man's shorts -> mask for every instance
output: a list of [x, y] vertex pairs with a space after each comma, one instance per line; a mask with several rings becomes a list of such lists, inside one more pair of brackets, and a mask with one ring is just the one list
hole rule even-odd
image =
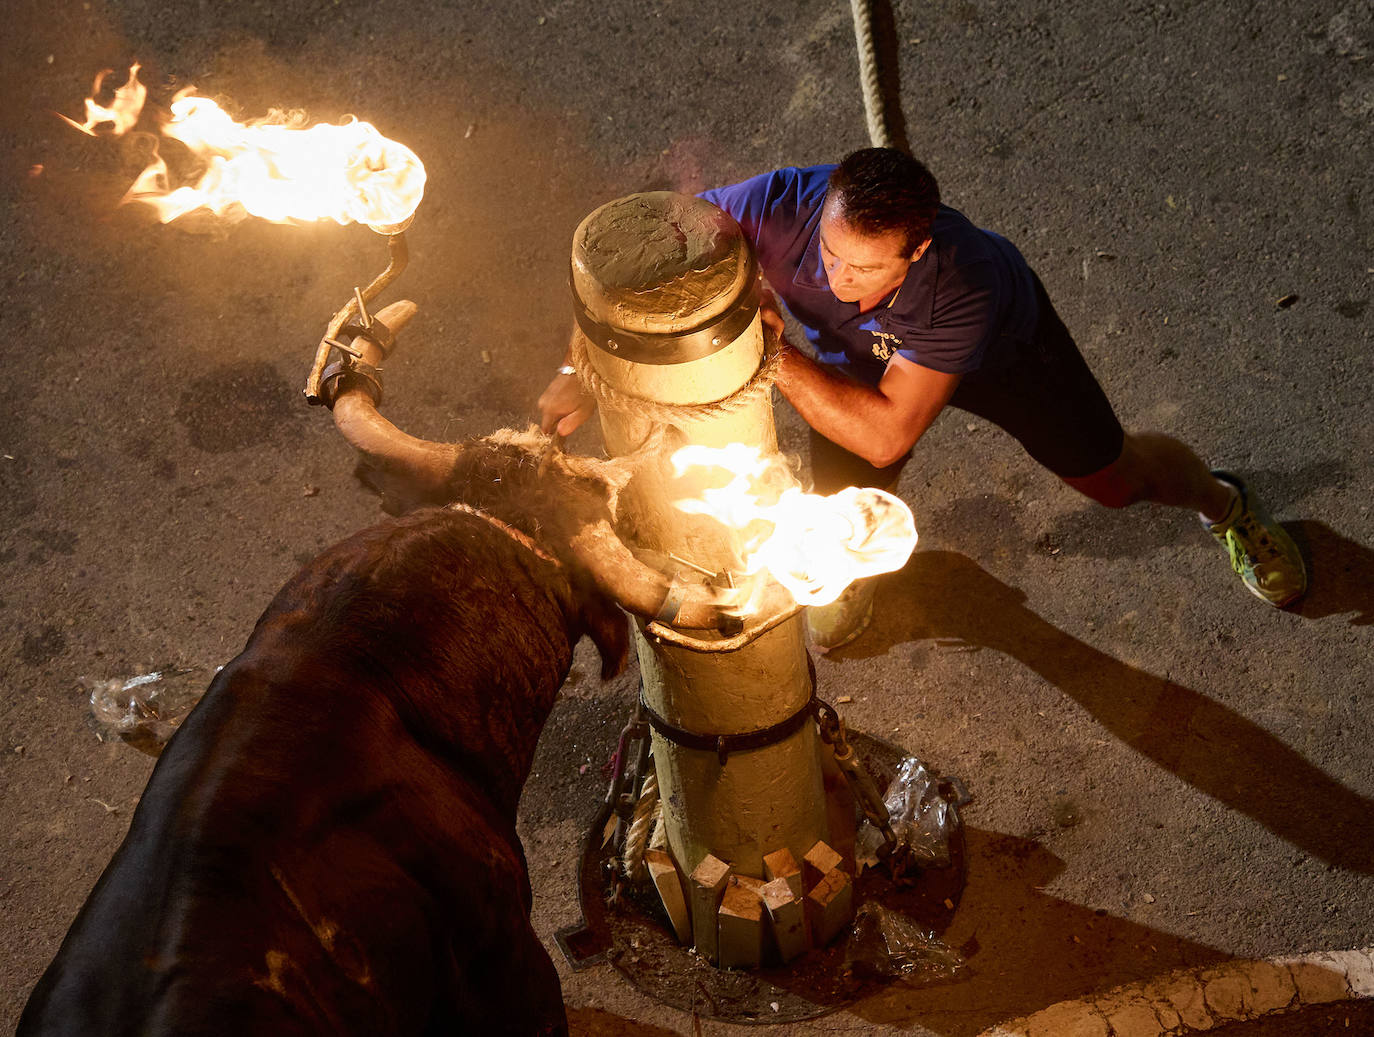
[[[1099, 472], [1120, 458], [1125, 434], [1110, 404], [1036, 276], [1035, 281], [1040, 315], [1032, 342], [1015, 344], [1003, 364], [964, 375], [949, 404], [992, 422], [1017, 439], [1034, 459], [1064, 480], [1078, 480]], [[811, 430], [812, 472], [816, 493], [830, 494], [845, 486], [889, 487], [895, 484], [910, 454], [886, 468], [877, 468]]]

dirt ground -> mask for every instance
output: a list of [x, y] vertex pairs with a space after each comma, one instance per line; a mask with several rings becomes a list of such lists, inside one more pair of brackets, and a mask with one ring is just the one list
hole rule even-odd
[[[974, 1035], [998, 1021], [1185, 965], [1374, 944], [1374, 678], [1372, 370], [1374, 10], [1368, 0], [1029, 4], [978, 0], [896, 1], [889, 24], [907, 136], [956, 207], [1015, 241], [1038, 271], [1128, 427], [1167, 430], [1246, 479], [1304, 546], [1313, 586], [1300, 607], [1277, 613], [1247, 595], [1192, 516], [1147, 506], [1111, 513], [1074, 496], [989, 424], [951, 410], [923, 439], [900, 484], [922, 536], [914, 559], [881, 587], [875, 626], [855, 646], [817, 664], [824, 696], [850, 695], [849, 723], [919, 753], [969, 785], [970, 881], [946, 940], [970, 951], [960, 983], [888, 987], [833, 1015], [777, 1031]], [[388, 373], [386, 414], [415, 435], [451, 439], [527, 422], [566, 342], [568, 249], [576, 222], [602, 201], [643, 188], [699, 189], [781, 165], [831, 161], [866, 142], [848, 5], [516, 0], [501, 6], [316, 0], [165, 6], [140, 0], [14, 0], [6, 6], [0, 172], [5, 393], [0, 422], [0, 1022], [9, 1028], [127, 826], [152, 760], [93, 734], [83, 681], [131, 677], [172, 663], [208, 675], [236, 652], [278, 585], [316, 551], [379, 517], [375, 502], [352, 481], [350, 449], [300, 395], [317, 336], [354, 286], [386, 264], [382, 239], [360, 227], [164, 226], [118, 201], [140, 164], [137, 147], [82, 137], [51, 114], [78, 115], [93, 73], [141, 59], [155, 95], [189, 82], [252, 115], [287, 106], [330, 121], [352, 112], [415, 149], [430, 173], [399, 294], [421, 306]], [[635, 690], [634, 672], [603, 686], [583, 655], [545, 734], [521, 815], [541, 936], [576, 920], [576, 848], [602, 789], [600, 773]], [[691, 1034], [692, 1015], [649, 1001], [608, 966], [572, 973], [555, 951], [576, 1033]], [[797, 417], [778, 406], [785, 448], [803, 442]], [[599, 450], [590, 431], [569, 448]]]

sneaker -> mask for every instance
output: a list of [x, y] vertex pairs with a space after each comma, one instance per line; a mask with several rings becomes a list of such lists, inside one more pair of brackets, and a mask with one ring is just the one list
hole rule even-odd
[[1233, 569], [1251, 593], [1275, 607], [1281, 608], [1293, 602], [1306, 591], [1307, 576], [1300, 552], [1288, 534], [1273, 521], [1239, 478], [1225, 471], [1213, 470], [1212, 476], [1237, 489], [1237, 495], [1226, 517], [1214, 523], [1203, 517], [1201, 522], [1228, 554]]
[[877, 578], [873, 577], [852, 582], [833, 603], [822, 606], [812, 606], [807, 609], [807, 620], [813, 647], [823, 654], [853, 642], [869, 627], [873, 615]]

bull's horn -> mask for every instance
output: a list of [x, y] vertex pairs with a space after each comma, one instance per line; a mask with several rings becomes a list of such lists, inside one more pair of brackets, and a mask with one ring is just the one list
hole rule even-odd
[[[455, 444], [442, 444], [420, 439], [403, 432], [379, 413], [373, 397], [355, 376], [352, 382], [346, 381], [341, 385], [333, 404], [333, 419], [342, 436], [368, 460], [371, 480], [385, 498], [389, 492], [388, 484], [394, 480], [396, 494], [417, 502], [422, 500], [443, 503], [443, 488], [447, 486], [462, 448]], [[352, 340], [351, 346], [360, 352], [362, 363], [376, 370], [394, 349], [395, 336], [417, 313], [416, 303], [401, 299], [383, 308], [374, 316], [388, 331], [378, 336], [379, 342], [362, 335]]]
[[[685, 629], [720, 629], [731, 601], [727, 599], [728, 592], [716, 592], [712, 588], [697, 585], [675, 588], [668, 576], [639, 560], [616, 534], [608, 521], [600, 520], [581, 527], [570, 537], [570, 547], [580, 566], [588, 572], [597, 588], [626, 610], [648, 619], [659, 618], [673, 626]], [[681, 602], [669, 602], [670, 596], [681, 596]]]

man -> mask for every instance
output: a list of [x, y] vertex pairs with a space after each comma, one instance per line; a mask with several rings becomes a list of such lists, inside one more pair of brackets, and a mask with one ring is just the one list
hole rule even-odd
[[[1239, 477], [1210, 471], [1184, 443], [1157, 433], [1125, 433], [1036, 276], [1012, 244], [940, 203], [937, 181], [921, 163], [896, 149], [870, 148], [852, 153], [837, 166], [781, 169], [701, 195], [735, 217], [755, 247], [764, 278], [806, 330], [815, 360], [789, 345], [784, 350], [776, 385], [810, 426], [815, 492], [830, 493], [848, 485], [892, 488], [917, 441], [947, 404], [984, 417], [1015, 437], [1032, 457], [1081, 493], [1108, 507], [1120, 508], [1142, 500], [1192, 509], [1227, 552], [1234, 570], [1251, 592], [1275, 607], [1285, 607], [1306, 591], [1306, 575], [1300, 553], [1285, 532], [1270, 520]], [[872, 613], [873, 581], [855, 585], [835, 605], [809, 611], [814, 643], [823, 651], [847, 643], [864, 630]], [[539, 400], [544, 429], [567, 434], [592, 412], [570, 375], [560, 374]], [[764, 305], [765, 322], [780, 334], [783, 320], [770, 299]]]

